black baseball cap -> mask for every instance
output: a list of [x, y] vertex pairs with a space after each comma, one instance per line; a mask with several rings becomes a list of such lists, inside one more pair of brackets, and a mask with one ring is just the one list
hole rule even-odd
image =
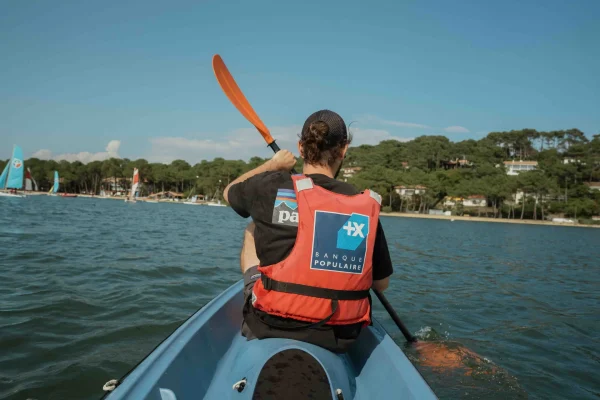
[[319, 121], [325, 123], [330, 128], [326, 138], [326, 142], [328, 146], [332, 147], [339, 144], [348, 142], [348, 135], [346, 125], [344, 121], [340, 115], [330, 110], [321, 110], [314, 113], [308, 117], [303, 126], [301, 134], [301, 139], [305, 138], [306, 133], [309, 131], [311, 124]]

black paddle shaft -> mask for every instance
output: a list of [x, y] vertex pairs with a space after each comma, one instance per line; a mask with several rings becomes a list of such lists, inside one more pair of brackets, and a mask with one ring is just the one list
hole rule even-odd
[[379, 291], [373, 288], [373, 291], [376, 295], [392, 319], [404, 335], [408, 342], [417, 342], [417, 337], [413, 336], [403, 323], [385, 296]]
[[281, 150], [280, 149], [278, 145], [277, 145], [275, 141], [273, 141], [267, 145], [272, 149], [274, 153], [276, 153]]
[[[375, 289], [373, 290], [380, 301], [392, 319], [401, 331], [405, 337], [409, 342], [417, 342], [417, 337], [413, 336], [400, 319], [398, 315], [386, 298], [382, 293]], [[281, 150], [274, 140], [267, 145], [276, 153]], [[296, 174], [296, 172], [293, 168], [291, 171], [292, 174]]]

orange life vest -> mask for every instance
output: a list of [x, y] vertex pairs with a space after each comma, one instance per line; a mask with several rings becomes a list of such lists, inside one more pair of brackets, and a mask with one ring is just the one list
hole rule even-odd
[[361, 194], [350, 196], [334, 193], [315, 185], [311, 179], [303, 175], [292, 175], [298, 206], [298, 231], [294, 247], [286, 259], [273, 265], [258, 267], [262, 278], [257, 280], [253, 288], [252, 304], [255, 308], [272, 315], [308, 322], [307, 326], [320, 324], [344, 325], [362, 322], [370, 324], [370, 309], [369, 290], [372, 285], [372, 258], [382, 198], [377, 193], [367, 190]]

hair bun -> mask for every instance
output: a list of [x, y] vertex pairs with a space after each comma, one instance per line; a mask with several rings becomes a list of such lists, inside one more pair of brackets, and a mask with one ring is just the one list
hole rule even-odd
[[300, 138], [301, 152], [305, 163], [315, 165], [332, 165], [339, 160], [343, 158], [342, 154], [345, 148], [350, 143], [351, 138], [347, 133], [347, 129], [341, 117], [337, 114], [328, 110], [322, 110], [314, 113], [306, 120], [299, 136]]
[[324, 150], [327, 146], [327, 137], [329, 133], [329, 126], [325, 122], [321, 121], [315, 121], [310, 124], [305, 140], [306, 143], [314, 146], [320, 150]]

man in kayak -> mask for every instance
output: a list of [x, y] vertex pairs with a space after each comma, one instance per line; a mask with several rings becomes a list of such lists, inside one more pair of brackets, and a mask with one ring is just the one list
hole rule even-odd
[[344, 352], [371, 320], [369, 288], [373, 287], [381, 291], [387, 289], [393, 269], [383, 230], [378, 220], [381, 196], [368, 190], [361, 193], [349, 184], [336, 180], [351, 139], [342, 118], [332, 111], [322, 110], [311, 115], [304, 124], [298, 144], [299, 153], [304, 160], [303, 175], [289, 175], [297, 160], [288, 150], [280, 150], [272, 159], [234, 180], [224, 191], [224, 197], [239, 215], [246, 218], [252, 216], [253, 222], [246, 228], [241, 263], [245, 284], [242, 334], [250, 340], [256, 338], [282, 337], [306, 341], [337, 352]]

